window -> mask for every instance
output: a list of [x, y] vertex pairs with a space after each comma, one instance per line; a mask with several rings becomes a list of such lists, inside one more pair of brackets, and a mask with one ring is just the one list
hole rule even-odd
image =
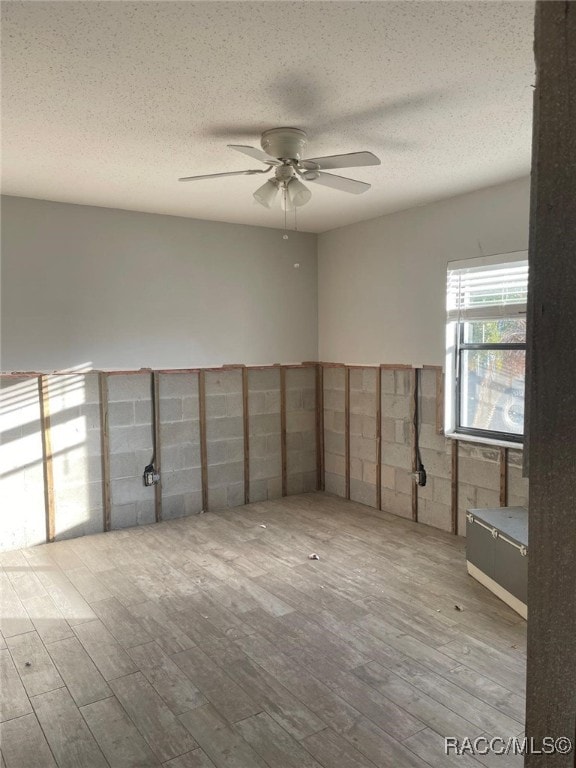
[[481, 440], [522, 443], [524, 430], [525, 353], [526, 347], [526, 310], [528, 265], [526, 252], [448, 263], [447, 293], [446, 433], [464, 438], [469, 437]]

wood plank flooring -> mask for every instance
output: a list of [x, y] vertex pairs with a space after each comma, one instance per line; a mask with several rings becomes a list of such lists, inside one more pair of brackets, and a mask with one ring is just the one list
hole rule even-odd
[[[0, 764], [4, 768], [292, 768], [437, 768], [452, 765], [481, 768], [488, 758], [446, 757], [442, 737], [517, 736], [524, 730], [525, 622], [466, 574], [463, 540], [320, 492], [52, 544], [0, 555], [1, 620], [0, 649]], [[521, 758], [499, 757], [498, 767], [521, 766]]]

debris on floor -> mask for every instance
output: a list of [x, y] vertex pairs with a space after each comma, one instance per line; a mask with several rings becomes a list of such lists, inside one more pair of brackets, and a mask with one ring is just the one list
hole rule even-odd
[[260, 527], [265, 529], [268, 527], [264, 524], [260, 524], [259, 528]]
[[462, 611], [464, 610], [463, 607], [457, 604], [455, 604], [454, 607], [455, 610], [458, 611]]
[[315, 553], [311, 553], [309, 556], [309, 559], [312, 560], [318, 560], [320, 559], [319, 555]]

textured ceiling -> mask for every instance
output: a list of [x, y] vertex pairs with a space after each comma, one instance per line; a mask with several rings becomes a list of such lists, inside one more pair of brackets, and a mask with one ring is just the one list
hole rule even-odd
[[251, 194], [263, 181], [261, 177], [235, 177], [180, 184], [176, 177], [258, 167], [259, 163], [226, 148], [227, 143], [259, 144], [260, 131], [285, 124], [308, 131], [310, 156], [370, 149], [382, 159], [382, 166], [339, 172], [373, 184], [368, 193], [356, 197], [311, 183], [312, 201], [298, 212], [298, 229], [318, 232], [525, 175], [530, 169], [532, 89], [533, 81], [533, 2], [418, 2], [311, 2], [25, 2], [2, 3], [3, 109], [3, 190], [6, 194], [275, 227], [284, 225], [281, 209], [266, 210], [253, 201]]

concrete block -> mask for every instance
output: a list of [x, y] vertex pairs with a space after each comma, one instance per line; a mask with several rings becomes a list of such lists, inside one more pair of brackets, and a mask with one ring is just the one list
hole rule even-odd
[[[148, 449], [150, 452], [152, 449], [152, 434], [150, 425], [138, 425], [140, 426], [110, 427], [109, 449], [112, 454]], [[100, 442], [98, 434], [97, 436], [98, 440], [94, 440], [97, 444], [97, 453], [100, 454]], [[172, 426], [182, 426], [180, 425], [169, 425]]]
[[259, 502], [267, 500], [268, 497], [267, 480], [252, 481], [252, 478], [250, 481], [250, 502]]
[[346, 472], [345, 456], [341, 456], [330, 453], [325, 453], [324, 462], [325, 472], [328, 473], [340, 476], [345, 476]]
[[413, 372], [410, 370], [397, 370], [394, 372], [395, 376], [395, 386], [396, 394], [408, 396], [411, 393]]
[[526, 506], [528, 502], [529, 488], [528, 478], [522, 478], [521, 469], [522, 468], [509, 464], [508, 469], [508, 491], [509, 501], [511, 497], [523, 500], [520, 506]]
[[362, 436], [363, 432], [362, 431], [362, 421], [364, 417], [360, 415], [352, 414], [350, 416], [350, 434], [355, 435]]
[[199, 443], [199, 422], [195, 421], [183, 421], [181, 422], [176, 422], [161, 424], [161, 442], [162, 448], [171, 445], [180, 445], [188, 443]]
[[241, 438], [231, 439], [226, 441], [227, 451], [227, 462], [236, 462], [244, 460], [244, 441], [243, 437]]
[[181, 398], [161, 398], [159, 405], [159, 414], [161, 422], [181, 421], [183, 418], [183, 403]]
[[499, 459], [500, 453], [498, 448], [492, 448], [488, 446], [478, 444], [467, 441], [459, 441], [459, 456], [485, 462], [490, 462], [495, 464], [499, 464]]
[[244, 472], [244, 467], [243, 462], [238, 462], [234, 463], [219, 464], [208, 467], [208, 482], [210, 488], [233, 484], [243, 482]]
[[316, 472], [317, 460], [316, 449], [303, 451], [301, 454], [302, 470], [304, 473], [309, 472]]
[[185, 511], [187, 515], [197, 514], [202, 511], [203, 507], [202, 502], [202, 492], [197, 492], [195, 493], [190, 493], [184, 494], [184, 501]]
[[183, 494], [171, 496], [167, 496], [163, 493], [162, 510], [162, 516], [163, 520], [176, 519], [187, 515], [185, 504], [185, 499]]
[[251, 457], [250, 464], [250, 477], [257, 480], [280, 476], [282, 471], [280, 455], [261, 458]]
[[101, 457], [97, 456], [85, 456], [82, 447], [81, 448], [66, 451], [62, 453], [55, 452], [53, 459], [53, 467], [55, 494], [61, 488], [73, 485], [86, 485], [93, 482], [101, 483]]
[[[431, 475], [427, 475], [427, 481], [425, 486], [416, 486], [419, 500], [423, 499], [433, 501], [437, 501], [434, 495], [434, 487], [437, 482], [449, 482], [442, 478], [436, 478]], [[449, 499], [449, 503], [451, 503]]]
[[[118, 402], [110, 402], [108, 409], [108, 419], [110, 429], [116, 426], [124, 426], [134, 424], [135, 418], [135, 404], [131, 401], [120, 401]], [[140, 419], [138, 423], [146, 422], [150, 424], [150, 402], [142, 401], [138, 401], [138, 406], [143, 406], [147, 414], [146, 419]]]
[[396, 484], [396, 468], [391, 466], [385, 465], [383, 464], [381, 468], [381, 483], [382, 487], [391, 490], [395, 490]]
[[147, 500], [138, 502], [136, 503], [137, 525], [148, 525], [155, 522], [155, 504], [153, 499]]
[[207, 443], [207, 457], [208, 465], [225, 464], [228, 459], [228, 454], [227, 441], [223, 440], [218, 441], [211, 441]]
[[430, 450], [425, 448], [421, 448], [420, 451], [422, 463], [423, 463], [427, 473], [436, 477], [441, 477], [447, 479], [451, 479], [451, 458], [449, 454]]
[[422, 369], [419, 374], [420, 382], [420, 393], [423, 397], [432, 398], [436, 398], [436, 371], [429, 369]]
[[199, 402], [197, 396], [191, 396], [183, 398], [182, 403], [182, 418], [185, 420], [199, 420]]
[[395, 380], [394, 371], [389, 369], [382, 369], [381, 374], [381, 389], [383, 394], [392, 395], [396, 393], [396, 387]]
[[358, 414], [362, 415], [376, 417], [376, 399], [375, 394], [363, 392], [351, 392], [350, 397], [350, 413]]
[[350, 436], [350, 456], [365, 460], [374, 461], [376, 460], [376, 440], [357, 436]]
[[108, 387], [108, 397], [109, 403], [121, 401], [129, 401], [150, 400], [152, 388], [151, 375], [150, 373], [139, 374], [113, 375], [107, 377]]
[[93, 429], [100, 430], [100, 408], [99, 404], [85, 404], [80, 410], [85, 420], [86, 429], [89, 430]]
[[508, 449], [508, 465], [516, 467], [521, 470], [523, 465], [523, 451], [514, 449]]
[[313, 492], [317, 490], [317, 479], [316, 470], [308, 472], [303, 473], [304, 489], [304, 493]]
[[499, 467], [495, 463], [459, 456], [459, 482], [496, 491], [499, 491], [500, 485]]
[[396, 442], [396, 420], [388, 417], [383, 417], [381, 424], [381, 438], [383, 442], [387, 442], [392, 443]]
[[207, 440], [214, 440], [238, 437], [243, 436], [243, 419], [239, 417], [227, 417], [225, 418], [215, 418], [207, 421]]
[[408, 420], [400, 419], [395, 419], [395, 433], [394, 438], [396, 443], [405, 444], [411, 444], [412, 439], [411, 434], [411, 425]]
[[292, 432], [286, 434], [286, 443], [288, 451], [293, 450], [293, 451], [302, 449], [302, 432]]
[[160, 398], [172, 398], [185, 399], [192, 398], [196, 399], [198, 395], [198, 375], [195, 373], [177, 373], [173, 374], [160, 374], [159, 381]]
[[396, 478], [395, 476], [396, 483], [395, 488], [397, 492], [411, 496], [414, 485], [414, 479], [411, 471], [399, 469], [396, 469]]
[[437, 502], [427, 500], [423, 500], [418, 506], [418, 522], [435, 527], [448, 532], [451, 530], [451, 507]]
[[240, 393], [236, 394], [230, 394], [226, 395], [226, 412], [228, 416], [236, 417], [237, 416], [243, 416], [243, 395]]
[[409, 418], [410, 414], [410, 403], [408, 397], [397, 395], [382, 395], [382, 416], [398, 419], [402, 419]]
[[280, 391], [264, 391], [265, 405], [265, 413], [271, 414], [275, 414], [280, 413], [281, 408], [280, 397]]
[[367, 438], [372, 438], [372, 439], [376, 437], [376, 429], [377, 421], [375, 417], [363, 416], [362, 419], [362, 435]]
[[374, 463], [368, 461], [364, 461], [363, 464], [362, 474], [362, 478], [363, 482], [372, 485], [376, 486], [377, 476], [377, 465]]
[[294, 411], [300, 411], [302, 408], [302, 391], [294, 389], [292, 390], [288, 390], [286, 394], [286, 408], [287, 412]]
[[430, 398], [421, 397], [419, 403], [419, 414], [421, 423], [426, 424], [436, 425], [436, 401]]
[[240, 369], [220, 372], [206, 372], [205, 376], [206, 392], [207, 397], [210, 395], [234, 393], [242, 393], [242, 373]]
[[361, 460], [357, 458], [351, 457], [350, 462], [350, 477], [358, 480], [362, 480], [363, 472], [363, 468]]
[[224, 485], [219, 487], [210, 487], [208, 494], [208, 506], [211, 511], [215, 511], [228, 508], [228, 495], [227, 486]]
[[350, 388], [351, 392], [363, 392], [363, 370], [359, 368], [354, 370], [354, 368], [350, 370]]
[[382, 488], [382, 509], [390, 513], [406, 518], [411, 519], [412, 515], [412, 501], [411, 496], [394, 492], [386, 488]]
[[94, 404], [98, 405], [100, 401], [99, 380], [99, 375], [96, 373], [88, 373], [83, 376], [83, 399], [85, 404]]
[[434, 476], [433, 481], [434, 485], [433, 494], [433, 500], [443, 505], [451, 506], [452, 485], [451, 480]]
[[226, 396], [223, 394], [206, 394], [206, 417], [209, 422], [210, 419], [226, 417], [227, 413]]
[[277, 478], [272, 478], [268, 479], [267, 484], [267, 491], [268, 499], [272, 499], [281, 498], [282, 494], [282, 481], [281, 476]]
[[300, 473], [295, 474], [288, 474], [287, 479], [287, 490], [289, 495], [304, 493], [304, 476]]
[[243, 483], [244, 482], [231, 485], [227, 486], [227, 502], [228, 508], [243, 506], [245, 502], [244, 495], [244, 485]]
[[249, 443], [249, 449], [250, 457], [262, 457], [267, 455], [267, 436], [250, 436]]
[[316, 389], [306, 389], [302, 391], [302, 406], [304, 410], [315, 411], [316, 405]]
[[314, 367], [305, 367], [307, 368], [293, 369], [286, 369], [285, 375], [286, 377], [286, 386], [287, 390], [294, 389], [314, 388], [316, 379], [316, 371]]
[[276, 434], [269, 435], [265, 438], [266, 440], [266, 455], [276, 455], [281, 453], [281, 437], [280, 432]]
[[499, 491], [496, 491], [478, 487], [476, 495], [476, 501], [478, 508], [495, 508], [500, 507]]
[[326, 396], [326, 390], [345, 390], [345, 368], [333, 368], [325, 367], [323, 374], [323, 382]]
[[325, 453], [328, 453], [345, 456], [345, 442], [344, 435], [332, 432], [326, 432], [324, 436], [324, 445]]
[[345, 413], [337, 410], [334, 414], [333, 423], [334, 427], [333, 431], [339, 433], [344, 434], [346, 425], [345, 424]]
[[248, 374], [249, 387], [249, 391], [269, 391], [280, 390], [280, 369], [266, 369], [264, 370], [250, 370]]
[[437, 434], [434, 426], [423, 423], [420, 424], [419, 437], [419, 443], [421, 447], [430, 449], [445, 453], [447, 452], [447, 448], [448, 440], [442, 435]]
[[137, 525], [137, 515], [136, 502], [125, 504], [112, 504], [111, 509], [111, 528], [116, 529], [130, 527]]
[[357, 479], [351, 479], [350, 484], [350, 496], [352, 501], [358, 502], [374, 508], [376, 507], [376, 487]]
[[153, 488], [144, 486], [142, 477], [133, 477], [131, 478], [122, 478], [111, 480], [111, 496], [113, 505], [123, 505], [149, 498], [154, 492]]
[[249, 423], [250, 436], [267, 435], [279, 433], [281, 427], [279, 414], [263, 414], [259, 415], [250, 416]]
[[187, 468], [182, 470], [162, 471], [161, 475], [162, 479], [162, 488], [163, 494], [170, 496], [193, 492], [201, 491], [202, 486], [201, 479], [201, 472], [198, 468], [194, 469]]
[[286, 425], [287, 432], [311, 432], [315, 430], [316, 422], [315, 413], [308, 411], [295, 411], [287, 414]]
[[345, 412], [345, 399], [343, 391], [331, 390], [326, 390], [324, 393], [324, 409]]
[[344, 477], [326, 472], [325, 475], [325, 488], [326, 492], [342, 497], [345, 497], [345, 479]]
[[248, 398], [248, 409], [250, 417], [266, 413], [266, 393], [263, 391], [254, 392], [250, 391]]
[[458, 521], [458, 536], [462, 538], [466, 538], [466, 512], [462, 509], [459, 508], [457, 513]]
[[477, 499], [477, 491], [476, 487], [462, 482], [459, 479], [458, 488], [458, 508], [465, 512], [469, 509], [478, 508]]
[[412, 464], [412, 455], [410, 445], [386, 443], [382, 445], [382, 462], [389, 465], [411, 470]]

